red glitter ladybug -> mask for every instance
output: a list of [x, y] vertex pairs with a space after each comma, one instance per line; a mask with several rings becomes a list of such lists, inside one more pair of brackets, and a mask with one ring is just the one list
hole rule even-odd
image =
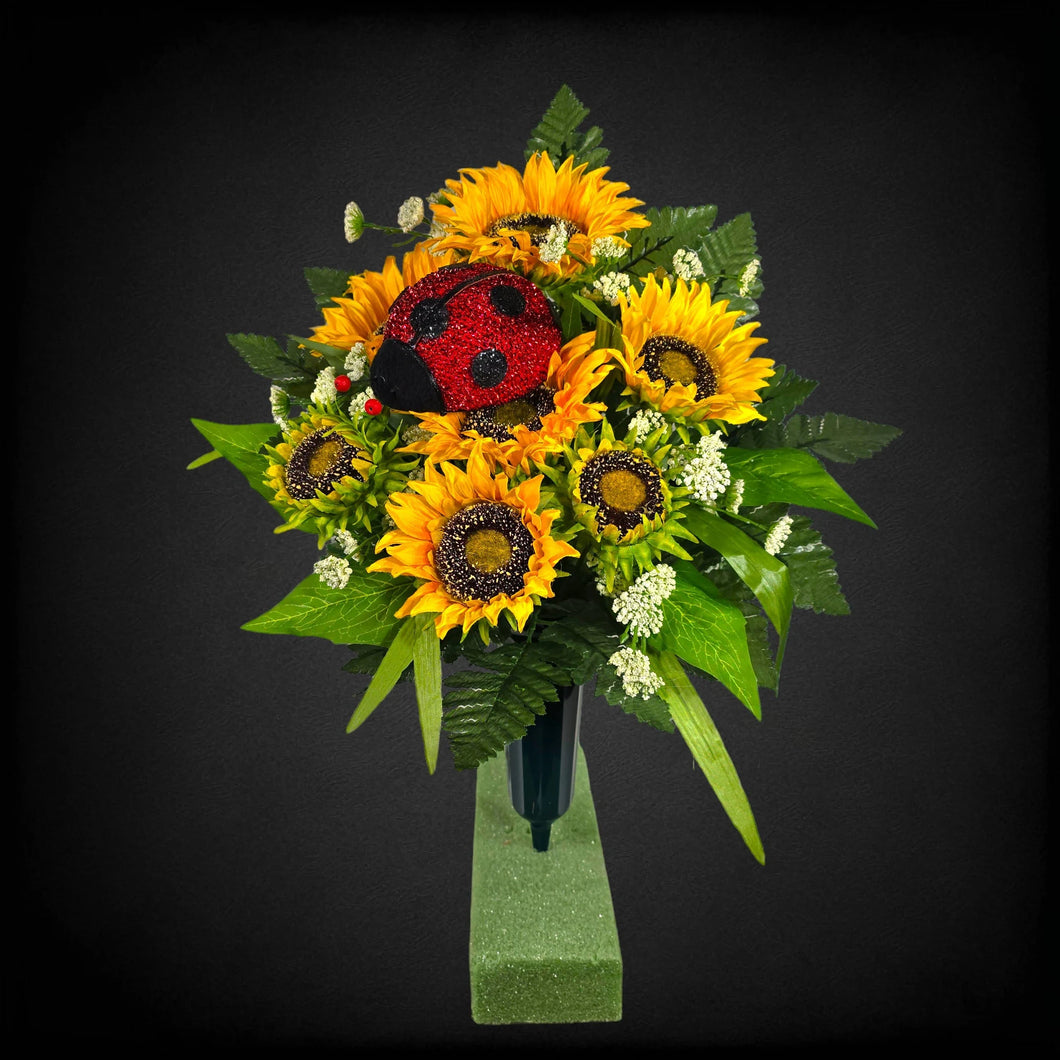
[[446, 265], [404, 290], [391, 306], [383, 340], [370, 368], [371, 389], [380, 400], [394, 409], [415, 412], [468, 411], [509, 401], [527, 393], [544, 380], [552, 353], [562, 345], [562, 336], [547, 298], [533, 282], [521, 275], [484, 263]]

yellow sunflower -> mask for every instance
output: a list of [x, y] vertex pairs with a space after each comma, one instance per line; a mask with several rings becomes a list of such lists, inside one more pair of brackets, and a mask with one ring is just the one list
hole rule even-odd
[[710, 419], [736, 424], [764, 418], [754, 407], [760, 399], [759, 392], [774, 373], [772, 360], [752, 356], [753, 351], [768, 340], [753, 336], [757, 321], [735, 326], [741, 313], [727, 310], [728, 301], [712, 302], [708, 285], [678, 280], [672, 290], [668, 278], [659, 282], [650, 274], [640, 294], [634, 288], [620, 298], [623, 349], [612, 352], [625, 373], [626, 393], [665, 413], [674, 413], [694, 422]]
[[394, 256], [388, 256], [381, 272], [368, 271], [350, 277], [348, 288], [349, 296], [336, 299], [323, 308], [324, 323], [314, 328], [311, 336], [314, 341], [340, 349], [348, 349], [359, 342], [364, 343], [366, 356], [371, 362], [383, 338], [382, 334], [392, 303], [405, 289], [443, 266], [454, 262], [453, 252], [432, 252], [425, 243], [404, 254], [400, 270]]
[[601, 419], [606, 407], [604, 402], [587, 402], [588, 395], [609, 373], [612, 355], [606, 351], [592, 350], [596, 332], [587, 332], [575, 337], [552, 355], [544, 383], [522, 397], [502, 404], [468, 412], [419, 414], [419, 426], [403, 451], [423, 454], [433, 461], [465, 460], [477, 445], [491, 467], [530, 470], [533, 461], [543, 461], [549, 454], [561, 451], [564, 444], [573, 438], [580, 425]]
[[628, 586], [639, 570], [649, 570], [665, 551], [682, 559], [692, 558], [676, 539], [696, 540], [693, 534], [681, 524], [681, 510], [687, 503], [687, 488], [671, 484], [667, 458], [671, 447], [662, 443], [661, 433], [650, 436], [651, 449], [632, 447], [615, 438], [606, 421], [599, 437], [593, 438], [581, 430], [573, 446], [566, 449], [568, 471], [558, 468], [542, 468], [553, 482], [571, 518], [582, 527], [576, 539], [588, 563], [599, 571], [608, 593], [613, 592], [616, 578], [620, 574]]
[[373, 467], [368, 450], [352, 428], [335, 417], [307, 411], [283, 435], [283, 440], [274, 447], [266, 446], [268, 462], [265, 483], [275, 492], [271, 504], [286, 520], [276, 532], [299, 528], [317, 530], [319, 547], [338, 529], [345, 529], [353, 517], [360, 517], [366, 482]]
[[[607, 166], [588, 172], [586, 163], [575, 167], [572, 158], [566, 158], [557, 171], [547, 153], [536, 153], [527, 162], [523, 173], [502, 162], [491, 168], [463, 169], [459, 180], [447, 180], [447, 202], [432, 204], [436, 223], [446, 229], [435, 245], [440, 249], [454, 249], [471, 261], [486, 260], [502, 267], [515, 269], [543, 282], [569, 277], [594, 261], [592, 247], [596, 240], [610, 236], [624, 243], [620, 236], [629, 229], [649, 226], [648, 219], [630, 211], [643, 201], [620, 195], [629, 185], [604, 179]], [[543, 244], [551, 248], [556, 236], [567, 245], [563, 252], [541, 253]]]
[[539, 514], [541, 476], [512, 485], [503, 473], [492, 476], [480, 451], [470, 454], [466, 472], [451, 463], [425, 464], [423, 480], [409, 482], [411, 492], [392, 494], [386, 509], [397, 527], [382, 538], [376, 548], [389, 554], [367, 568], [420, 579], [421, 583], [397, 612], [397, 617], [436, 612], [435, 625], [439, 638], [458, 626], [465, 636], [482, 618], [495, 627], [504, 611], [521, 632], [539, 600], [552, 596], [557, 562], [579, 554], [572, 546], [551, 536], [552, 525], [559, 513], [548, 509]]

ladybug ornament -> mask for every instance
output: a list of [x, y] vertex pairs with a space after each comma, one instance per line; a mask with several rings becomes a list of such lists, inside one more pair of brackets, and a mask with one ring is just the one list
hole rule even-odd
[[443, 413], [470, 410], [501, 404], [522, 396], [544, 381], [551, 356], [562, 344], [562, 337], [545, 294], [527, 277], [482, 262], [444, 266], [407, 288], [391, 305], [382, 343], [371, 364], [370, 380], [373, 393], [385, 404], [402, 411]]

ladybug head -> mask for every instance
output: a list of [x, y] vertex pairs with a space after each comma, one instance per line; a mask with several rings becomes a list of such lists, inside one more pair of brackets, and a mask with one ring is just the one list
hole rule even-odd
[[509, 401], [530, 391], [544, 380], [551, 355], [563, 342], [549, 303], [541, 290], [526, 277], [484, 263], [447, 265], [410, 286], [391, 305], [383, 341], [372, 363], [370, 377], [372, 390], [381, 401], [396, 409], [414, 412], [444, 412], [472, 410]]

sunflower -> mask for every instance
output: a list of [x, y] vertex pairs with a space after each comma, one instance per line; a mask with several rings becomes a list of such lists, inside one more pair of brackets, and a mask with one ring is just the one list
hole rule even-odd
[[610, 370], [611, 356], [607, 351], [592, 350], [596, 332], [587, 332], [573, 338], [551, 356], [545, 381], [521, 398], [469, 412], [419, 414], [419, 424], [404, 451], [423, 454], [433, 461], [465, 460], [477, 445], [490, 466], [529, 471], [533, 461], [543, 461], [549, 454], [561, 451], [564, 444], [573, 438], [580, 425], [601, 419], [607, 407], [603, 402], [587, 402], [588, 395], [606, 376]]
[[708, 285], [678, 280], [672, 290], [669, 279], [658, 280], [649, 274], [641, 294], [632, 289], [620, 298], [622, 350], [612, 351], [625, 373], [626, 393], [664, 413], [672, 413], [694, 422], [710, 419], [736, 424], [766, 418], [755, 410], [760, 391], [774, 373], [772, 360], [750, 356], [766, 339], [753, 336], [757, 321], [735, 326], [741, 314], [737, 311], [727, 312], [728, 301], [712, 302]]
[[315, 327], [311, 336], [314, 341], [340, 349], [349, 349], [357, 343], [364, 343], [367, 356], [370, 362], [382, 341], [382, 334], [392, 303], [405, 289], [429, 274], [454, 261], [453, 252], [434, 252], [424, 243], [404, 255], [400, 270], [394, 256], [388, 256], [381, 272], [367, 271], [350, 277], [348, 285], [349, 296], [337, 298], [323, 308], [324, 323]]
[[[622, 243], [621, 234], [629, 229], [649, 226], [650, 221], [630, 210], [643, 204], [640, 200], [619, 196], [629, 188], [627, 184], [604, 180], [608, 167], [587, 171], [587, 163], [576, 167], [570, 156], [556, 169], [546, 152], [531, 155], [522, 174], [502, 162], [491, 168], [461, 169], [461, 179], [447, 181], [446, 202], [432, 204], [435, 220], [445, 231], [435, 244], [438, 249], [454, 249], [471, 261], [486, 260], [506, 268], [513, 268], [542, 282], [570, 277], [595, 260], [592, 251], [594, 241], [611, 236]], [[542, 246], [558, 241], [566, 244], [565, 250], [542, 254]]]
[[670, 447], [661, 443], [668, 430], [662, 429], [649, 435], [643, 448], [616, 439], [606, 420], [599, 438], [591, 438], [581, 429], [573, 447], [565, 447], [568, 469], [541, 467], [553, 482], [572, 519], [582, 527], [577, 539], [588, 564], [598, 570], [608, 593], [612, 592], [619, 574], [628, 586], [639, 570], [649, 570], [665, 551], [686, 560], [691, 558], [676, 539], [696, 540], [693, 534], [682, 526], [680, 520], [688, 490], [670, 482], [667, 458]]
[[558, 511], [539, 512], [541, 476], [512, 485], [503, 473], [492, 476], [482, 453], [475, 449], [468, 458], [466, 472], [451, 463], [425, 463], [423, 480], [409, 483], [410, 491], [393, 494], [386, 507], [396, 526], [379, 541], [376, 550], [389, 553], [367, 569], [418, 578], [422, 582], [397, 612], [397, 617], [436, 612], [435, 625], [439, 638], [458, 626], [465, 636], [480, 619], [495, 627], [505, 611], [514, 627], [521, 631], [541, 598], [552, 597], [557, 562], [579, 554], [572, 546], [550, 535]]
[[308, 529], [317, 531], [319, 548], [338, 530], [345, 529], [351, 521], [370, 525], [365, 506], [375, 507], [379, 504], [372, 492], [380, 480], [388, 488], [394, 486], [396, 465], [381, 459], [378, 465], [373, 459], [374, 451], [381, 449], [366, 442], [348, 421], [312, 410], [305, 413], [283, 433], [283, 440], [275, 446], [266, 446], [267, 466], [265, 483], [273, 492], [272, 505], [286, 521], [275, 529], [277, 533], [292, 529]]

